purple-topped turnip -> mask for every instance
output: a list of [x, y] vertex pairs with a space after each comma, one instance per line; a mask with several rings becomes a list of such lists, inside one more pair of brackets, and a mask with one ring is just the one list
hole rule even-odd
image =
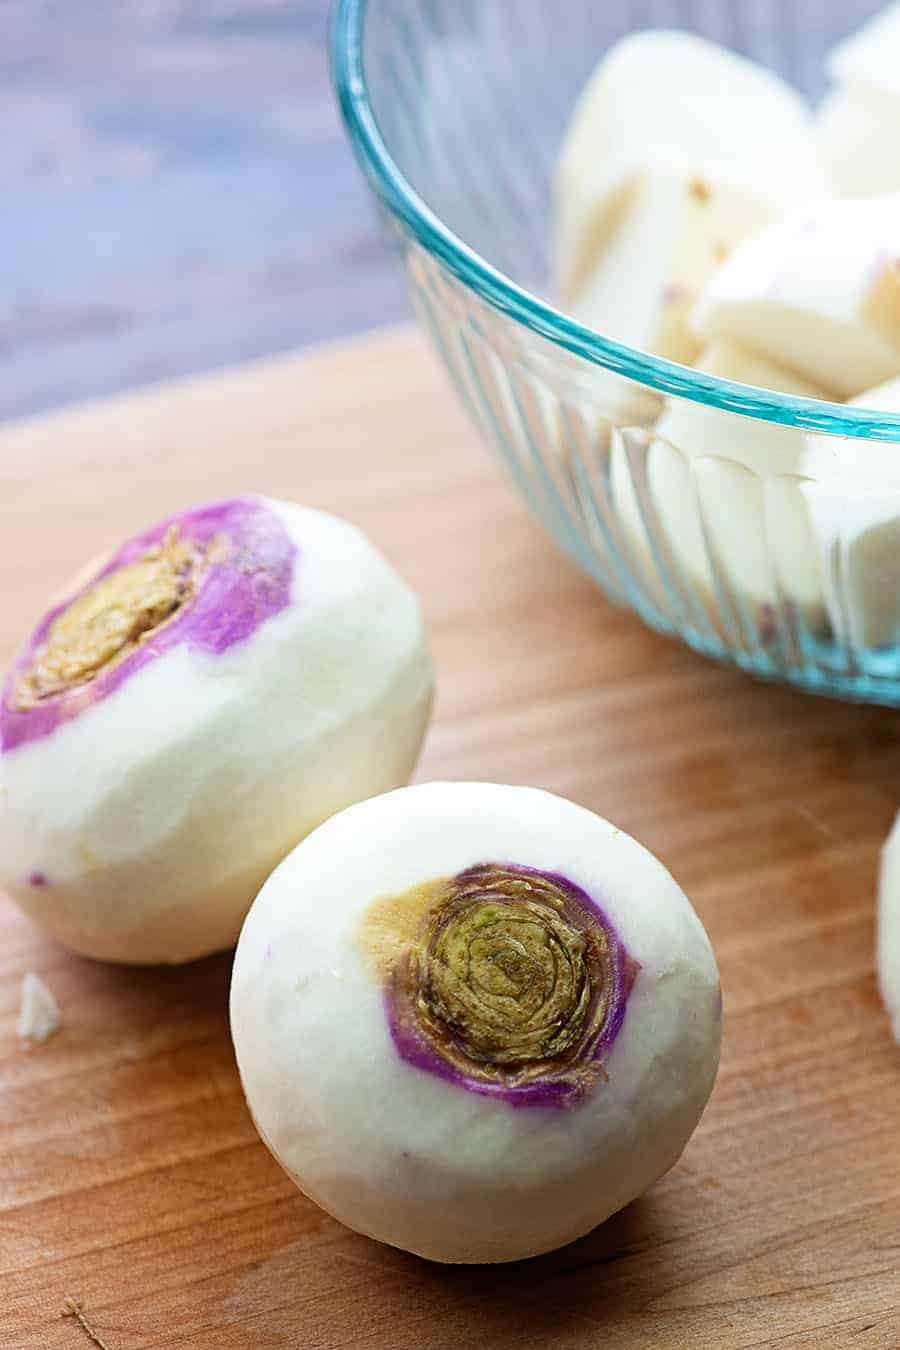
[[180, 512], [126, 543], [42, 619], [10, 670], [0, 703], [0, 883], [35, 920], [80, 953], [125, 962], [185, 961], [233, 944], [252, 898], [272, 868], [308, 832], [351, 802], [405, 783], [415, 763], [430, 709], [432, 681], [420, 610], [414, 594], [357, 530], [336, 518], [295, 505], [247, 496]]
[[231, 999], [232, 1028], [243, 1085], [261, 1135], [298, 1187], [343, 1223], [381, 1241], [445, 1262], [507, 1261], [547, 1251], [582, 1235], [641, 1193], [678, 1159], [708, 1100], [718, 1064], [722, 999], [710, 941], [687, 899], [665, 868], [633, 839], [587, 810], [539, 790], [474, 783], [438, 783], [395, 791], [351, 807], [325, 823], [288, 856], [264, 886], [243, 927], [235, 962]]

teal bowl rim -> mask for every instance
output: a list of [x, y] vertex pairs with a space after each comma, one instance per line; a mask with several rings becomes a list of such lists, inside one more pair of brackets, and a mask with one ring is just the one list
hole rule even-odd
[[378, 199], [425, 251], [434, 256], [461, 282], [484, 301], [535, 334], [592, 363], [660, 391], [729, 412], [809, 431], [880, 441], [900, 440], [900, 416], [763, 390], [704, 373], [613, 341], [582, 325], [512, 281], [456, 236], [422, 199], [391, 156], [374, 114], [367, 90], [362, 36], [371, 0], [335, 0], [330, 27], [330, 56], [333, 82], [352, 147]]

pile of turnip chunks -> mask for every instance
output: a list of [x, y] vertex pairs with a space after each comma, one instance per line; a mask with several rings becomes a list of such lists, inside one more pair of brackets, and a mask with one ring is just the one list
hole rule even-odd
[[[565, 310], [603, 335], [719, 377], [783, 393], [900, 415], [900, 4], [896, 4], [831, 54], [833, 88], [817, 115], [777, 75], [721, 47], [683, 32], [641, 31], [620, 42], [601, 62], [575, 108], [558, 164], [555, 256], [558, 290]], [[882, 441], [813, 435], [769, 421], [742, 419], [695, 401], [670, 400], [598, 370], [594, 386], [596, 408], [617, 424], [655, 430], [647, 462], [649, 485], [683, 590], [710, 613], [717, 606], [708, 553], [712, 544], [732, 590], [751, 614], [767, 613], [784, 596], [807, 628], [857, 652], [896, 647], [900, 637], [900, 446]], [[652, 600], [666, 604], [625, 458], [613, 453], [612, 488], [634, 569], [643, 576]]]
[[[565, 311], [603, 335], [707, 373], [765, 389], [894, 414], [900, 413], [900, 3], [893, 4], [829, 54], [830, 90], [816, 112], [774, 73], [705, 40], [677, 31], [641, 31], [624, 39], [604, 57], [574, 109], [558, 163], [555, 253], [557, 286]], [[827, 633], [859, 654], [900, 646], [900, 443], [817, 435], [678, 399], [665, 399], [601, 371], [596, 384], [596, 407], [618, 425], [647, 429], [647, 483], [683, 589], [711, 613], [716, 604], [710, 546], [746, 612], [762, 615], [775, 595], [786, 601], [810, 631]], [[900, 819], [883, 857], [879, 951], [882, 989], [900, 1039]], [[653, 599], [666, 602], [625, 451], [613, 446], [611, 489], [632, 562]]]

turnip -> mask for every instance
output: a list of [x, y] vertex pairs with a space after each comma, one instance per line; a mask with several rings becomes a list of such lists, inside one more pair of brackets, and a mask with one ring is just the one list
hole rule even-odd
[[8, 674], [0, 708], [0, 883], [35, 920], [81, 954], [128, 962], [182, 962], [233, 944], [252, 898], [274, 865], [310, 830], [353, 801], [405, 782], [415, 762], [431, 705], [431, 676], [419, 605], [408, 587], [354, 527], [322, 513], [257, 497], [242, 497], [178, 513], [126, 543], [41, 620]]
[[608, 336], [676, 360], [690, 362], [701, 346], [687, 323], [699, 291], [729, 252], [745, 238], [798, 205], [824, 196], [830, 189], [813, 134], [811, 117], [799, 96], [772, 73], [717, 45], [684, 32], [647, 30], [627, 37], [603, 58], [576, 105], [560, 153], [557, 178], [556, 273], [562, 300], [577, 318]]
[[352, 807], [325, 823], [288, 856], [264, 886], [244, 925], [235, 960], [231, 998], [232, 1031], [246, 1098], [262, 1137], [295, 1183], [320, 1206], [360, 1233], [443, 1262], [501, 1262], [544, 1252], [582, 1235], [641, 1193], [676, 1162], [699, 1119], [713, 1086], [719, 1053], [721, 1002], [716, 965], [708, 939], [688, 900], [665, 868], [633, 839], [582, 807], [535, 789], [476, 783], [439, 783], [402, 789]]

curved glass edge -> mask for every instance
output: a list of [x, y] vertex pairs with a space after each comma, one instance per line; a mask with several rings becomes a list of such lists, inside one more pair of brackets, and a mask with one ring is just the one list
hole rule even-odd
[[813, 432], [877, 441], [900, 441], [900, 416], [764, 390], [706, 374], [615, 342], [582, 325], [514, 283], [458, 238], [430, 209], [395, 163], [381, 134], [368, 97], [363, 60], [363, 34], [369, 0], [336, 0], [331, 13], [329, 44], [333, 84], [354, 152], [377, 197], [419, 244], [484, 301], [540, 337], [593, 364], [646, 385], [663, 394], [680, 397], [725, 411]]

